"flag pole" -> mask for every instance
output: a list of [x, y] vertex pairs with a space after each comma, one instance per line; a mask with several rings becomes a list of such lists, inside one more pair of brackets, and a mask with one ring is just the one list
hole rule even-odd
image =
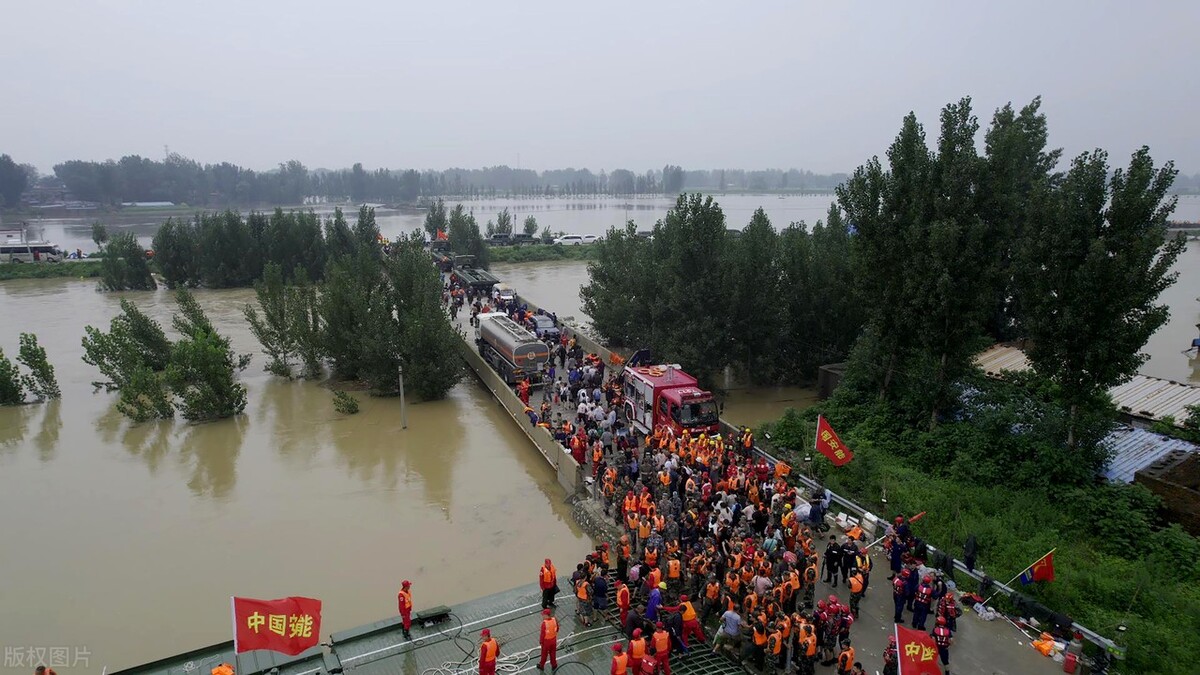
[[[1052, 550], [1040, 557], [1023, 569], [1005, 584], [1005, 586], [1010, 586], [1020, 578], [1024, 573], [1055, 552], [1057, 549], [1056, 547]], [[982, 604], [986, 606], [1000, 591], [998, 590], [990, 595]]]
[[900, 657], [900, 649], [901, 649], [898, 632], [898, 623], [894, 623], [893, 627], [893, 631], [896, 648], [897, 675], [903, 675], [903, 661]]
[[235, 675], [241, 675], [237, 636], [236, 607], [236, 601], [235, 596], [230, 596], [231, 610], [231, 626], [233, 633], [234, 657], [234, 671]]

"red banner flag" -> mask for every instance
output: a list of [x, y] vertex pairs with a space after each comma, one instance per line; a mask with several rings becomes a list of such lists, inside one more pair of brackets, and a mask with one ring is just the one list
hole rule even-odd
[[440, 241], [448, 241], [448, 236], [446, 232], [440, 229], [436, 230], [436, 239]]
[[819, 452], [825, 456], [836, 466], [842, 466], [853, 459], [853, 453], [840, 439], [823, 417], [819, 415], [817, 425], [815, 447]]
[[1033, 582], [1046, 581], [1054, 581], [1055, 575], [1053, 561], [1053, 555], [1054, 551], [1052, 550], [1033, 564], [1024, 572], [1018, 576], [1022, 584], [1028, 584]]
[[319, 641], [321, 610], [321, 600], [302, 597], [290, 597], [273, 600], [262, 600], [234, 597], [232, 601], [235, 653], [257, 650], [269, 650], [291, 655], [297, 655], [317, 645]]
[[943, 675], [938, 663], [939, 655], [933, 637], [921, 630], [905, 628], [895, 624], [897, 649], [898, 669], [899, 675]]

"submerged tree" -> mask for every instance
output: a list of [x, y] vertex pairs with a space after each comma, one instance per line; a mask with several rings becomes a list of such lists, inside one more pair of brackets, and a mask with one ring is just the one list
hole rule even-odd
[[285, 285], [280, 267], [274, 263], [268, 263], [264, 269], [263, 279], [254, 285], [259, 308], [249, 304], [244, 307], [244, 315], [250, 325], [250, 330], [262, 346], [262, 351], [269, 358], [265, 368], [268, 372], [285, 377], [291, 377], [291, 360], [297, 348], [291, 328], [291, 322], [294, 312], [290, 306], [293, 295]]
[[0, 350], [0, 406], [14, 406], [24, 403], [24, 393], [22, 380], [18, 367]]
[[132, 290], [154, 290], [157, 285], [150, 270], [145, 251], [138, 242], [136, 236], [131, 233], [120, 233], [111, 237], [103, 247], [103, 257], [101, 263], [101, 282], [104, 288], [109, 291]]
[[45, 349], [39, 345], [36, 335], [29, 333], [21, 333], [18, 361], [27, 368], [30, 372], [22, 377], [24, 388], [40, 402], [49, 399], [59, 398], [61, 394], [56, 378], [54, 368], [48, 361]]
[[440, 198], [430, 206], [424, 221], [424, 229], [430, 241], [437, 239], [439, 232], [443, 233], [447, 232], [448, 224], [447, 212], [443, 200]]
[[236, 372], [246, 369], [251, 357], [247, 354], [236, 355], [228, 340], [217, 331], [192, 294], [185, 289], [179, 289], [175, 295], [180, 309], [173, 319], [173, 326], [183, 337], [172, 345], [171, 360], [166, 372], [166, 380], [179, 400], [178, 407], [185, 418], [192, 421], [202, 421], [229, 417], [242, 413], [246, 404], [246, 387], [237, 381]]

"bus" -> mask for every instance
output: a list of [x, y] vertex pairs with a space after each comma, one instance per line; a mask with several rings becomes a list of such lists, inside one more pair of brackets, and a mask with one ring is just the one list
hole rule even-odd
[[60, 262], [66, 257], [53, 243], [32, 241], [30, 242], [8, 242], [0, 243], [0, 263], [52, 262]]

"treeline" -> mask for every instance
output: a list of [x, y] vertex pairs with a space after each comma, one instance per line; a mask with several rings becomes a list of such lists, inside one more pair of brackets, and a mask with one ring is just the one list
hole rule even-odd
[[777, 231], [761, 208], [737, 236], [729, 232], [723, 211], [711, 197], [681, 195], [673, 209], [654, 227], [652, 239], [640, 237], [633, 222], [612, 231], [595, 246], [596, 258], [589, 266], [589, 281], [581, 290], [583, 308], [603, 337], [613, 346], [650, 347], [658, 360], [677, 361], [709, 383], [728, 364], [739, 366], [755, 383], [793, 382], [813, 377], [819, 365], [844, 359], [859, 332], [861, 313], [851, 298], [851, 235], [838, 207], [831, 207], [826, 222], [818, 222], [810, 229], [801, 221]]
[[939, 135], [931, 151], [923, 128], [910, 113], [887, 154], [888, 167], [874, 157], [841, 186], [827, 222], [808, 233], [801, 223], [777, 233], [760, 211], [736, 239], [727, 234], [723, 214], [711, 199], [684, 197], [655, 228], [653, 241], [640, 240], [630, 229], [614, 231], [601, 247], [582, 295], [586, 310], [603, 336], [617, 345], [652, 346], [660, 358], [678, 360], [698, 372], [711, 374], [730, 364], [742, 366], [754, 381], [773, 382], [811, 375], [816, 365], [841, 359], [854, 346], [846, 383], [895, 406], [908, 421], [932, 428], [955, 411], [976, 353], [991, 342], [1022, 337], [1032, 340], [1030, 357], [1037, 371], [1053, 383], [1069, 419], [1064, 428], [1067, 445], [1093, 448], [1106, 429], [1085, 424], [1089, 411], [1107, 405], [1106, 390], [1132, 376], [1146, 357], [1138, 351], [1169, 315], [1156, 298], [1176, 278], [1169, 270], [1184, 246], [1182, 238], [1167, 241], [1166, 222], [1176, 200], [1166, 197], [1176, 173], [1171, 163], [1156, 169], [1146, 148], [1134, 154], [1128, 168], [1111, 171], [1103, 151], [1081, 154], [1064, 174], [1054, 171], [1062, 152], [1046, 148], [1047, 124], [1037, 99], [1017, 112], [1010, 105], [995, 111], [981, 155], [974, 145], [979, 125], [966, 98], [942, 110]]
[[[275, 169], [257, 172], [231, 163], [203, 164], [173, 153], [161, 161], [134, 155], [104, 162], [72, 160], [54, 166], [54, 174], [76, 199], [114, 205], [129, 202], [166, 201], [197, 206], [302, 204], [307, 198], [402, 203], [447, 196], [475, 198], [505, 196], [576, 196], [674, 194], [686, 189], [725, 190], [831, 189], [845, 178], [844, 174], [821, 175], [795, 169], [752, 171], [739, 170], [687, 171], [675, 164], [640, 172], [623, 169], [595, 172], [585, 169], [530, 170], [499, 166], [479, 169], [415, 170], [365, 169], [360, 163], [342, 170], [310, 169], [295, 159], [281, 164]], [[13, 185], [14, 201], [30, 182], [13, 163], [13, 181], [0, 181], [0, 186]], [[7, 175], [0, 161], [0, 179]]]

